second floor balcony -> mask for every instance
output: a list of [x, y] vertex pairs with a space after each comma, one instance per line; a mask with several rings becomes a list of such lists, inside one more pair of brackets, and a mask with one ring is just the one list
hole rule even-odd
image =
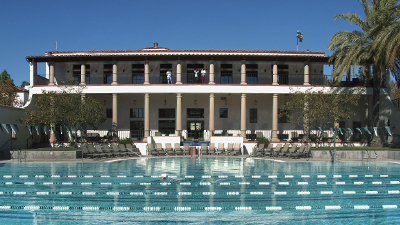
[[[245, 73], [245, 81], [247, 85], [273, 85], [273, 74], [267, 73]], [[111, 85], [113, 82], [113, 73], [95, 74], [91, 74], [89, 73], [84, 76], [85, 85]], [[305, 75], [301, 74], [289, 74], [285, 73], [276, 75], [277, 85], [294, 85], [296, 86], [305, 84]], [[231, 84], [241, 84], [241, 73], [214, 73], [214, 84], [228, 85]], [[203, 79], [199, 73], [196, 78], [195, 73], [181, 73], [181, 85], [193, 85], [210, 84], [210, 76], [207, 72]], [[145, 73], [133, 73], [131, 74], [117, 74], [117, 84], [145, 84]], [[82, 75], [73, 75], [66, 73], [62, 74], [54, 74], [54, 81], [56, 85], [62, 84], [69, 85], [79, 85], [82, 81]], [[331, 75], [321, 74], [309, 74], [308, 80], [310, 85], [319, 86], [330, 85], [333, 81]], [[162, 72], [163, 73], [149, 73], [149, 84], [168, 84], [167, 74]], [[342, 86], [370, 86], [370, 82], [357, 78], [351, 78], [346, 81], [344, 77], [340, 84]], [[35, 85], [48, 85], [50, 82], [46, 75], [35, 75]], [[177, 83], [177, 73], [172, 73], [171, 79], [173, 84]]]

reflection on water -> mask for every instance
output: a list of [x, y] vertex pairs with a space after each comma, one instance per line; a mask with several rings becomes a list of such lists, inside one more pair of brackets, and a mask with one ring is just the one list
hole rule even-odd
[[[318, 162], [287, 163], [251, 158], [208, 157], [161, 157], [159, 158], [143, 158], [107, 163], [25, 163], [3, 164], [0, 169], [0, 216], [5, 223], [45, 223], [86, 223], [97, 224], [110, 223], [129, 224], [141, 222], [167, 223], [171, 222], [194, 223], [265, 223], [267, 217], [271, 223], [285, 222], [283, 223], [334, 224], [349, 221], [353, 223], [371, 223], [400, 222], [399, 215], [400, 185], [399, 164], [351, 162], [332, 163]], [[160, 174], [168, 174], [166, 181], [160, 181]]]

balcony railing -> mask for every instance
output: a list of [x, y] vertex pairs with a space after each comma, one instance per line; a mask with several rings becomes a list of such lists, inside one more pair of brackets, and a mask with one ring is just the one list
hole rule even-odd
[[[273, 82], [273, 75], [269, 73], [246, 73], [246, 80], [248, 85], [271, 85]], [[214, 73], [214, 82], [217, 84], [240, 84], [241, 80], [241, 73]], [[278, 84], [283, 85], [304, 85], [304, 74], [278, 74], [277, 77]], [[144, 84], [144, 74], [136, 73], [134, 74], [119, 74], [117, 77], [118, 84]], [[110, 84], [113, 78], [108, 74], [105, 75], [101, 74], [93, 74], [91, 75], [86, 75], [86, 79], [87, 85], [97, 85]], [[330, 85], [333, 80], [331, 75], [313, 74], [309, 74], [309, 85]], [[77, 84], [77, 78], [67, 74], [55, 74], [55, 82], [59, 85], [63, 84], [70, 85]], [[198, 84], [202, 83], [201, 74], [198, 75], [197, 80], [194, 73], [181, 73], [181, 82], [184, 84]], [[149, 80], [150, 84], [167, 84], [167, 79], [166, 74], [160, 73], [149, 73]], [[370, 87], [372, 84], [368, 81], [361, 80], [358, 78], [353, 78], [349, 81], [345, 81], [344, 77], [340, 84], [343, 86], [365, 86]], [[39, 75], [35, 77], [35, 85], [45, 85], [49, 83], [49, 80], [45, 78], [46, 76]], [[176, 73], [172, 73], [172, 84], [176, 83], [177, 78]], [[205, 77], [205, 84], [209, 84], [209, 73], [207, 73]]]

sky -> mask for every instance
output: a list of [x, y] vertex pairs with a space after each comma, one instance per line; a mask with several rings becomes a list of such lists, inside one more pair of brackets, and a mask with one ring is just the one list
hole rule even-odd
[[[153, 46], [153, 42], [158, 42], [160, 47], [165, 47], [174, 50], [206, 50], [210, 49], [221, 50], [297, 50], [296, 31], [300, 30], [304, 36], [303, 42], [299, 43], [299, 50], [322, 51], [328, 56], [332, 53], [327, 47], [331, 37], [336, 32], [342, 30], [355, 30], [359, 28], [342, 19], [334, 20], [336, 14], [352, 12], [363, 15], [362, 8], [357, 0], [242, 0], [116, 0], [112, 1], [100, 0], [42, 0], [38, 1], [26, 0], [11, 1], [7, 0], [0, 0], [0, 32], [0, 72], [6, 69], [18, 87], [24, 81], [29, 81], [29, 66], [25, 56], [44, 55], [46, 51], [55, 51], [57, 41], [57, 50], [62, 51], [97, 50], [135, 50]], [[44, 66], [38, 65], [38, 74], [44, 74]]]

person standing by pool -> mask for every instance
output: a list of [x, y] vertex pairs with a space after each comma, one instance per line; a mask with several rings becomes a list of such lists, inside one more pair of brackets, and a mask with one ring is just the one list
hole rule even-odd
[[205, 82], [205, 78], [206, 70], [203, 68], [201, 71], [201, 79], [203, 85]]
[[172, 84], [172, 78], [171, 80], [172, 74], [171, 70], [169, 70], [166, 72], [167, 78], [167, 82], [168, 84]]

